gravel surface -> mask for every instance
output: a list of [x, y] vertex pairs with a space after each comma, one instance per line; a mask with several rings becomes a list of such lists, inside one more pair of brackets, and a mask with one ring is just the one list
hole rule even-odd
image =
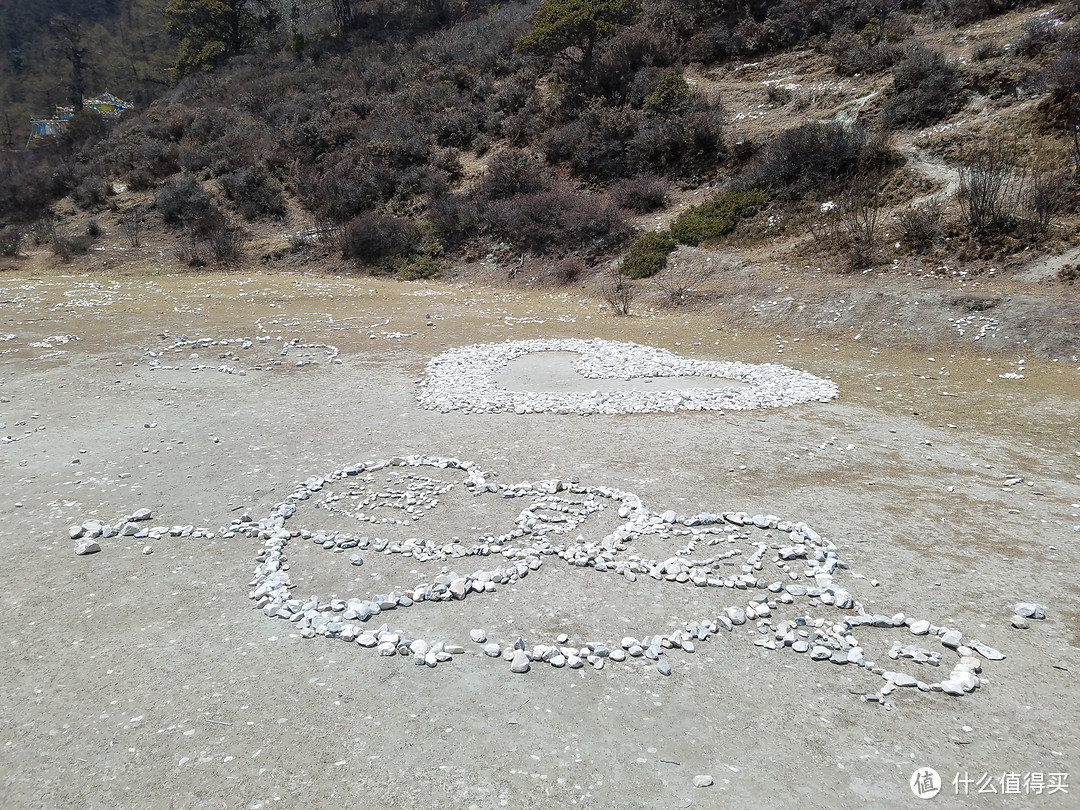
[[[395, 807], [709, 806], [906, 807], [917, 801], [909, 784], [916, 769], [936, 768], [954, 804], [1006, 806], [1004, 797], [955, 796], [954, 774], [1078, 773], [1076, 672], [1080, 671], [1077, 530], [1080, 520], [1080, 376], [1073, 365], [949, 349], [916, 355], [858, 341], [825, 343], [816, 333], [754, 333], [733, 312], [615, 318], [571, 294], [284, 276], [5, 277], [1, 280], [0, 353], [0, 548], [7, 574], [0, 602], [8, 621], [0, 696], [7, 731], [0, 752], [0, 807], [346, 807], [362, 802]], [[476, 598], [425, 601], [358, 624], [424, 641], [407, 654], [385, 655], [266, 616], [252, 597], [252, 568], [266, 541], [229, 527], [264, 518], [306, 486], [303, 528], [449, 543], [507, 531], [523, 511], [517, 498], [441, 495], [435, 520], [357, 526], [356, 515], [318, 508], [308, 481], [359, 462], [412, 455], [467, 459], [501, 485], [554, 479], [634, 493], [656, 514], [742, 513], [805, 521], [838, 550], [854, 608], [807, 607], [811, 615], [905, 615], [900, 626], [853, 629], [865, 658], [898, 675], [881, 701], [864, 700], [885, 682], [867, 668], [753, 644], [760, 621], [781, 622], [804, 601], [688, 644], [637, 658], [621, 641], [667, 637], [747, 604], [748, 591], [605, 573], [555, 560]], [[580, 416], [424, 410], [416, 402], [426, 363], [451, 348], [506, 340], [598, 337], [639, 343], [700, 360], [782, 364], [836, 383], [838, 399], [767, 410]], [[319, 545], [298, 537], [286, 549], [295, 598], [359, 599], [494, 566]], [[978, 688], [960, 697], [905, 687], [909, 679], [942, 682], [967, 648], [979, 663]], [[633, 541], [651, 561], [674, 557], [687, 539], [654, 533]], [[1080, 786], [1030, 799], [1048, 807], [1070, 807]], [[602, 539], [622, 523], [611, 507], [591, 517]], [[537, 645], [560, 646], [546, 661], [535, 659]], [[88, 539], [101, 550], [77, 556], [76, 544]], [[911, 653], [941, 653], [939, 669]], [[606, 662], [600, 670], [580, 657], [581, 648]]]

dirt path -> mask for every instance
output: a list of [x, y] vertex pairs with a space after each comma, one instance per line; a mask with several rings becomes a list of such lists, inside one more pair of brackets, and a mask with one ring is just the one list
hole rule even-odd
[[907, 161], [907, 167], [921, 174], [942, 187], [925, 198], [911, 201], [915, 203], [930, 200], [944, 203], [956, 195], [960, 186], [960, 178], [958, 169], [913, 143], [915, 137], [910, 137], [898, 143], [898, 149]]

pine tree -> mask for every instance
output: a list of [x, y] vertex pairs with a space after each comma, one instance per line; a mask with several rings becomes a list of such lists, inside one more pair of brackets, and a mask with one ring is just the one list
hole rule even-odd
[[517, 51], [565, 57], [579, 65], [584, 80], [588, 81], [591, 71], [595, 46], [602, 39], [616, 33], [619, 25], [629, 20], [638, 10], [637, 0], [544, 0], [537, 11], [533, 30], [517, 42]]
[[242, 52], [258, 34], [276, 26], [280, 21], [274, 4], [265, 0], [254, 2], [250, 0], [171, 0], [165, 10], [166, 30], [180, 40], [175, 68], [178, 78], [200, 70], [210, 70], [232, 56]]

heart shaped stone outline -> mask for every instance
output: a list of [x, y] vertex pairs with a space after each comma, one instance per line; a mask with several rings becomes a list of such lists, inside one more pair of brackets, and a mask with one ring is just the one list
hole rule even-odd
[[[839, 396], [835, 383], [800, 370], [777, 364], [751, 364], [733, 361], [710, 361], [681, 357], [663, 349], [613, 340], [564, 338], [524, 340], [468, 345], [450, 349], [429, 361], [417, 398], [422, 407], [443, 412], [458, 410], [468, 413], [530, 413], [619, 414], [688, 411], [716, 411], [782, 407], [815, 401], [826, 402]], [[505, 390], [494, 382], [494, 372], [527, 353], [555, 351], [580, 353], [581, 357], [573, 366], [586, 379], [682, 378], [726, 378], [746, 384], [737, 388], [693, 388], [677, 390], [594, 392], [526, 392]]]

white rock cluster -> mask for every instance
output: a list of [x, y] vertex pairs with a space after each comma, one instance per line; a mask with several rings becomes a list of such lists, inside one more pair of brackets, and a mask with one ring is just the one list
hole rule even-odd
[[[658, 348], [597, 338], [591, 340], [566, 338], [523, 340], [463, 346], [448, 350], [429, 361], [418, 398], [423, 407], [444, 412], [459, 410], [469, 413], [502, 413], [619, 414], [684, 411], [716, 411], [779, 407], [815, 401], [828, 401], [838, 396], [837, 386], [828, 380], [778, 364], [750, 364], [732, 361], [709, 361], [686, 358]], [[582, 376], [592, 379], [683, 378], [726, 378], [746, 384], [729, 388], [709, 387], [643, 391], [544, 392], [509, 391], [497, 385], [492, 374], [511, 361], [526, 354], [545, 351], [576, 352], [582, 356], [573, 365]]]
[[156, 540], [165, 537], [184, 537], [212, 539], [216, 536], [210, 529], [189, 524], [185, 525], [148, 525], [153, 515], [152, 510], [144, 507], [112, 523], [93, 518], [71, 525], [68, 530], [69, 539], [80, 540], [75, 549], [76, 555], [84, 555], [101, 551], [97, 538], [107, 539], [115, 537], [129, 537]]
[[[892, 708], [886, 697], [897, 688], [917, 687], [919, 691], [963, 695], [978, 687], [982, 660], [1000, 660], [1004, 654], [954, 630], [904, 615], [868, 614], [837, 578], [846, 567], [835, 547], [804, 522], [734, 511], [686, 515], [649, 510], [635, 494], [614, 488], [554, 479], [506, 485], [493, 482], [473, 464], [450, 458], [410, 456], [351, 465], [324, 476], [311, 476], [262, 520], [245, 513], [223, 530], [225, 538], [243, 534], [261, 541], [249, 595], [265, 615], [293, 623], [303, 638], [324, 637], [357, 644], [386, 656], [412, 656], [416, 664], [433, 667], [466, 653], [504, 660], [512, 673], [524, 673], [541, 663], [556, 669], [603, 668], [610, 663], [645, 661], [663, 675], [672, 674], [672, 654], [693, 654], [699, 645], [721, 635], [747, 636], [764, 651], [790, 651], [817, 660], [857, 667], [881, 677], [885, 684], [862, 698]], [[416, 639], [384, 622], [387, 617], [420, 602], [455, 602], [512, 585], [554, 561], [635, 582], [642, 575], [677, 586], [702, 588], [730, 604], [666, 632], [624, 637], [619, 642], [558, 636], [550, 642], [528, 645], [521, 638], [497, 644], [479, 627], [468, 633], [474, 648], [448, 640]], [[488, 533], [466, 542], [414, 538], [395, 540], [287, 526], [304, 500], [335, 515], [373, 524], [411, 525], [438, 507], [440, 497], [458, 485], [424, 475], [424, 467], [461, 472], [466, 492], [522, 502], [523, 506], [512, 526], [503, 534]], [[296, 594], [286, 550], [290, 542], [306, 541], [332, 552], [351, 552], [350, 563], [362, 566], [361, 551], [444, 563], [443, 572], [430, 579], [359, 598]], [[867, 660], [859, 635], [876, 628], [938, 640], [941, 650], [894, 643], [887, 667]], [[680, 545], [668, 559], [652, 559], [633, 552], [633, 541], [649, 534]], [[606, 536], [588, 540], [580, 533], [589, 518], [611, 508], [622, 522]], [[816, 616], [792, 607], [798, 601], [819, 612], [846, 611], [848, 615]], [[898, 670], [900, 663], [936, 677], [919, 677]], [[946, 675], [942, 658], [953, 653], [958, 660]]]

